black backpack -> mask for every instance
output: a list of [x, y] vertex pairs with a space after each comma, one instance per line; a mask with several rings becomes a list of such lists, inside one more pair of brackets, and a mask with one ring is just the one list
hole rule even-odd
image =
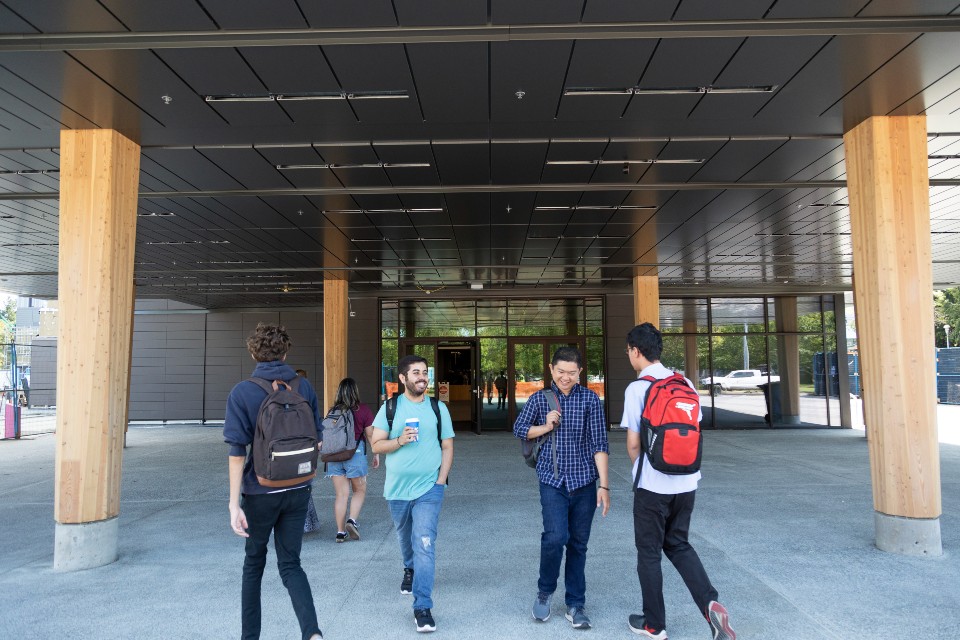
[[[553, 454], [553, 469], [555, 478], [559, 478], [556, 444], [556, 428], [547, 436], [541, 436], [533, 440], [525, 439], [521, 441], [521, 453], [527, 465], [532, 468], [536, 468], [542, 448], [549, 436], [551, 442], [551, 447]], [[559, 411], [559, 404], [556, 396], [552, 389], [543, 389], [543, 393], [547, 401], [550, 410], [555, 410]]]
[[322, 440], [320, 452], [322, 462], [340, 462], [348, 460], [354, 456], [359, 445], [355, 436], [355, 417], [352, 409], [336, 406], [330, 410], [322, 422]]
[[[386, 401], [386, 406], [385, 415], [389, 430], [392, 430], [393, 421], [396, 413], [397, 399], [401, 394], [397, 392]], [[439, 402], [435, 397], [427, 396], [437, 420], [437, 436], [442, 448], [442, 423]], [[447, 484], [449, 484], [449, 474], [448, 476]]]
[[288, 382], [276, 379], [272, 383], [258, 377], [249, 379], [267, 392], [258, 412], [252, 448], [253, 467], [259, 483], [264, 487], [279, 488], [295, 486], [310, 481], [316, 475], [318, 456], [318, 441], [315, 417], [309, 402], [299, 392], [300, 377]]

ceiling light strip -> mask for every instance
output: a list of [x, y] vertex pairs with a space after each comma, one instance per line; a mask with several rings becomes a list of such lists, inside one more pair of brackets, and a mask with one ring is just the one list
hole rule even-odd
[[754, 94], [773, 93], [779, 85], [747, 85], [743, 86], [717, 87], [713, 86], [667, 87], [572, 87], [564, 89], [563, 96], [602, 96], [647, 95], [681, 95], [722, 94], [726, 95], [739, 94]]
[[290, 101], [313, 101], [346, 100], [391, 99], [405, 99], [410, 97], [406, 90], [387, 90], [385, 91], [357, 91], [353, 92], [339, 91], [299, 93], [236, 94], [207, 95], [203, 97], [206, 102], [257, 102]]

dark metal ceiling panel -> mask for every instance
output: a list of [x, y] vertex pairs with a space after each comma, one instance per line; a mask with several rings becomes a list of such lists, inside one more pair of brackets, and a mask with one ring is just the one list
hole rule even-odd
[[874, 16], [921, 15], [947, 15], [952, 12], [956, 12], [957, 4], [954, 0], [873, 0], [858, 14], [865, 17]]
[[[342, 89], [330, 68], [320, 48], [312, 46], [298, 47], [252, 47], [240, 49], [240, 53], [260, 78], [269, 92], [276, 93], [336, 92]], [[339, 102], [331, 102], [335, 104], [344, 104]]]
[[620, 0], [587, 0], [583, 12], [583, 22], [605, 23], [616, 22], [666, 21], [670, 19], [681, 0], [634, 0], [628, 3], [624, 3]]
[[829, 158], [831, 163], [843, 159], [842, 146], [842, 141], [834, 139], [825, 139], [821, 140], [792, 140], [782, 145], [755, 167], [741, 177], [746, 181], [781, 181], [805, 179], [798, 176], [805, 170], [809, 171], [811, 166], [820, 166], [824, 158]]
[[312, 2], [301, 2], [300, 7], [312, 28], [339, 28], [389, 26], [397, 26], [396, 16], [391, 0], [365, 0], [361, 2], [342, 2], [342, 0], [317, 0]]
[[150, 158], [160, 165], [175, 167], [178, 175], [200, 189], [221, 190], [242, 188], [241, 184], [227, 173], [201, 154], [192, 150], [144, 149], [142, 155]]
[[844, 96], [843, 100], [832, 107], [831, 111], [837, 116], [853, 113], [907, 115], [917, 115], [923, 111], [925, 104], [922, 95], [927, 87], [957, 68], [960, 57], [960, 41], [955, 34], [924, 34], [880, 68], [861, 84]]
[[125, 31], [124, 27], [97, 0], [47, 0], [40, 2], [33, 0], [3, 0], [6, 6], [41, 32], [84, 32]]
[[776, 4], [770, 0], [740, 0], [736, 2], [717, 2], [713, 0], [683, 0], [672, 19], [679, 21], [696, 20], [745, 20], [762, 18], [771, 4]]
[[492, 152], [493, 182], [501, 184], [531, 184], [539, 182], [544, 166], [544, 161], [547, 149], [547, 142], [534, 144], [492, 144]]
[[711, 157], [710, 161], [703, 166], [697, 174], [697, 180], [714, 181], [740, 180], [752, 169], [765, 160], [765, 158], [785, 144], [786, 140], [763, 140], [761, 141], [735, 141], [727, 144]]
[[408, 45], [407, 49], [426, 122], [434, 123], [487, 121], [489, 113], [488, 82], [488, 46], [483, 43], [464, 43], [454, 44], [443, 43], [434, 45]]
[[487, 23], [487, 0], [461, 0], [457, 2], [449, 2], [449, 0], [393, 0], [399, 24], [404, 26], [443, 25], [481, 25]]
[[285, 188], [291, 185], [261, 153], [253, 149], [225, 149], [207, 148], [196, 151], [230, 176], [246, 189], [255, 189]]
[[71, 54], [83, 65], [151, 116], [154, 122], [146, 121], [144, 127], [156, 126], [159, 122], [165, 127], [222, 127], [224, 123], [203, 101], [199, 96], [150, 51], [82, 51]]
[[492, 24], [519, 24], [542, 23], [548, 24], [567, 23], [574, 23], [579, 21], [586, 0], [529, 0], [525, 2], [516, 2], [512, 0], [490, 0]]
[[99, 2], [118, 18], [129, 29], [135, 31], [203, 30], [216, 28], [214, 24], [195, 0], [163, 0], [163, 2], [130, 2], [126, 0], [99, 0]]
[[549, 121], [553, 119], [562, 93], [565, 72], [572, 47], [572, 42], [491, 42], [491, 112], [493, 120], [498, 122]]
[[375, 45], [362, 47], [326, 47], [324, 51], [336, 76], [345, 91], [385, 91], [406, 90], [409, 97], [405, 99], [352, 100], [350, 104], [362, 122], [386, 122], [393, 123], [422, 121], [418, 97], [403, 45]]
[[32, 33], [37, 31], [37, 30], [7, 7], [0, 4], [0, 33]]
[[437, 144], [433, 145], [434, 154], [437, 160], [437, 168], [443, 184], [455, 185], [460, 184], [482, 184], [490, 182], [490, 144], [484, 143], [464, 144], [451, 145]]
[[197, 0], [212, 17], [220, 29], [267, 29], [302, 28], [307, 26], [296, 0], [272, 0], [266, 3], [259, 0]]

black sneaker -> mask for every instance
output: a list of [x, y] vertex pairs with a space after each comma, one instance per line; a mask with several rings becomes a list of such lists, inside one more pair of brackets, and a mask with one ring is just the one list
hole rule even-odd
[[430, 609], [415, 609], [414, 614], [418, 632], [423, 633], [432, 632], [436, 630], [436, 625], [431, 613]]
[[404, 568], [403, 577], [400, 588], [401, 594], [407, 595], [412, 594], [412, 587], [414, 572], [414, 568]]
[[653, 640], [667, 640], [667, 633], [662, 629], [658, 631], [647, 625], [644, 615], [635, 614], [631, 614], [628, 619], [628, 624], [631, 631], [639, 636]]
[[351, 518], [346, 520], [346, 529], [348, 534], [350, 538], [356, 541], [360, 540], [359, 528], [357, 522]]
[[336, 535], [335, 541], [338, 543], [342, 543], [346, 541], [347, 539], [347, 533], [345, 532], [338, 532]]

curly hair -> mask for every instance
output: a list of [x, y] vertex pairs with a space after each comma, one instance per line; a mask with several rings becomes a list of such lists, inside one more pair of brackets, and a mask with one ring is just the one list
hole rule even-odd
[[292, 345], [288, 334], [282, 325], [259, 323], [256, 328], [246, 341], [247, 350], [257, 362], [269, 362], [283, 359]]

